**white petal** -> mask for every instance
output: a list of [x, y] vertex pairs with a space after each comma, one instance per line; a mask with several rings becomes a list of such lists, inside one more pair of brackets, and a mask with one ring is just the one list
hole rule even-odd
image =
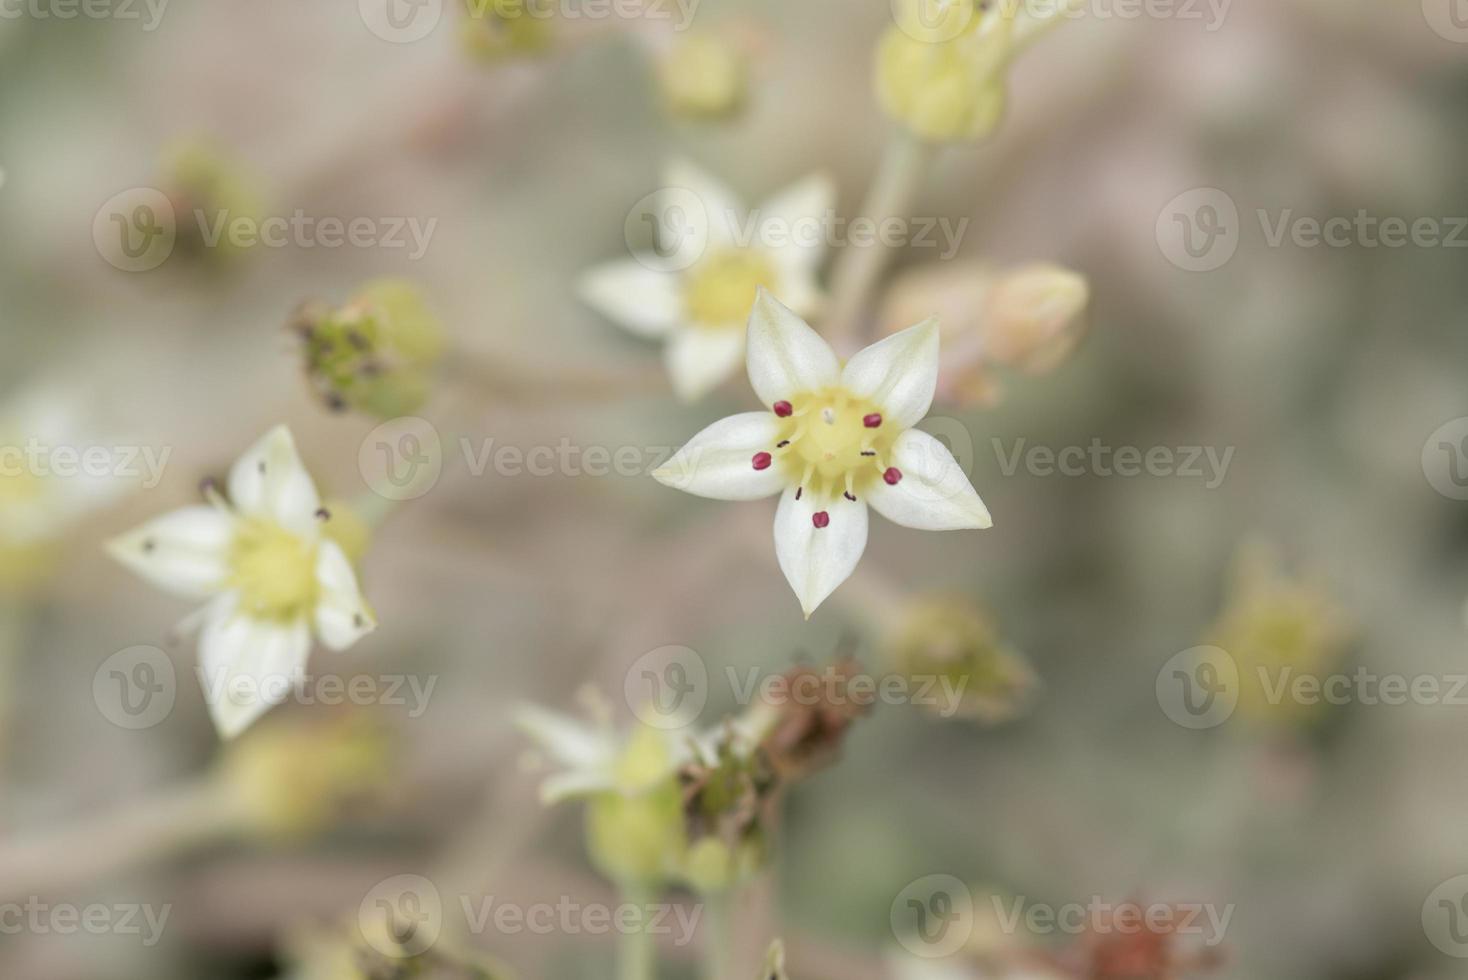
[[315, 485], [300, 459], [290, 430], [282, 425], [271, 430], [235, 463], [229, 475], [228, 489], [231, 502], [242, 514], [270, 519], [281, 526], [314, 540], [319, 533], [317, 513], [321, 505]]
[[992, 526], [990, 514], [955, 458], [943, 443], [931, 435], [918, 429], [909, 429], [897, 438], [886, 464], [898, 469], [902, 475], [897, 485], [889, 485], [883, 480], [874, 481], [866, 493], [869, 504], [886, 518], [902, 526], [925, 530], [946, 530], [984, 528]]
[[[674, 159], [664, 168], [662, 199], [657, 206], [657, 213], [666, 216], [681, 211], [686, 212], [689, 191], [702, 207], [702, 214], [687, 215], [687, 219], [697, 224], [701, 217], [707, 221], [708, 237], [707, 248], [730, 248], [738, 239], [738, 230], [745, 219], [744, 206], [740, 199], [727, 185], [686, 159]], [[677, 228], [678, 223], [669, 217], [668, 222]]]
[[[817, 503], [809, 493], [796, 500], [797, 488], [788, 488], [782, 497], [775, 516], [774, 531], [777, 557], [782, 571], [796, 594], [807, 618], [854, 570], [865, 548], [868, 529], [867, 504], [842, 498]], [[814, 527], [813, 517], [817, 511], [826, 511], [830, 523], [824, 528]]]
[[926, 416], [936, 391], [939, 363], [939, 328], [936, 318], [930, 318], [865, 348], [852, 357], [843, 370], [841, 383], [849, 392], [869, 399], [880, 408], [885, 424], [893, 424], [902, 429], [908, 429]]
[[245, 730], [269, 708], [286, 700], [303, 676], [311, 644], [309, 624], [303, 619], [285, 624], [237, 614], [234, 595], [226, 594], [213, 601], [201, 635], [199, 648], [201, 679], [212, 719], [222, 738], [231, 739]]
[[[765, 203], [758, 209], [760, 228], [768, 231], [759, 238], [761, 242], [786, 242], [778, 248], [767, 245], [783, 267], [792, 272], [811, 274], [819, 264], [829, 244], [828, 239], [836, 198], [836, 188], [830, 177], [823, 173], [813, 175], [788, 188]], [[791, 298], [781, 293], [781, 298], [796, 308]]]
[[607, 732], [579, 719], [533, 705], [522, 705], [516, 710], [514, 720], [517, 727], [533, 739], [560, 764], [575, 770], [610, 769], [615, 760], [617, 747], [613, 739]]
[[378, 626], [373, 611], [361, 594], [354, 570], [347, 556], [334, 541], [322, 540], [318, 550], [315, 573], [318, 590], [318, 602], [315, 613], [315, 630], [323, 644], [333, 650], [345, 650]]
[[839, 361], [829, 345], [803, 320], [764, 289], [760, 288], [748, 324], [747, 366], [751, 384], [759, 398], [767, 407], [801, 393], [818, 390], [835, 384], [840, 376]]
[[755, 455], [762, 452], [773, 452], [781, 430], [780, 420], [771, 412], [750, 412], [727, 417], [712, 424], [696, 435], [666, 463], [653, 472], [654, 478], [665, 485], [704, 497], [722, 500], [753, 500], [773, 495], [786, 485], [786, 474], [777, 462], [762, 470], [755, 469], [753, 462]]
[[221, 510], [207, 506], [193, 506], [170, 512], [107, 543], [107, 552], [134, 572], [165, 591], [190, 598], [200, 598], [218, 593], [228, 576], [228, 558], [234, 532], [234, 519]]
[[675, 391], [684, 401], [694, 401], [706, 394], [737, 371], [744, 358], [745, 332], [736, 328], [714, 328], [687, 326], [674, 330], [665, 347], [664, 359]]
[[552, 775], [542, 781], [539, 791], [540, 800], [543, 805], [551, 806], [568, 799], [586, 797], [614, 789], [618, 786], [613, 771], [609, 766], [603, 769], [585, 770], [573, 770]]
[[662, 336], [683, 320], [683, 305], [676, 274], [658, 270], [654, 261], [645, 263], [634, 258], [597, 266], [582, 276], [577, 290], [584, 302], [632, 333], [646, 337]]

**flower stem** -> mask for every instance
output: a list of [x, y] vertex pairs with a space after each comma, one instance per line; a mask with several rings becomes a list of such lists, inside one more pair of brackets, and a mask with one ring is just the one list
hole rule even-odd
[[627, 398], [661, 394], [667, 388], [661, 370], [650, 367], [615, 373], [570, 368], [551, 371], [460, 349], [445, 359], [444, 369], [446, 377], [464, 384], [497, 403], [531, 407], [540, 405], [593, 404], [621, 401]]
[[[864, 324], [864, 312], [890, 257], [890, 250], [879, 233], [873, 242], [863, 247], [849, 245], [841, 252], [833, 273], [831, 307], [827, 323], [826, 338], [844, 354], [861, 342]], [[907, 214], [918, 185], [933, 155], [933, 146], [899, 127], [890, 135], [880, 167], [862, 207], [862, 216], [880, 227], [882, 221]]]
[[724, 892], [705, 895], [707, 931], [703, 951], [703, 980], [730, 980], [733, 955], [733, 905], [731, 893]]
[[8, 843], [0, 846], [0, 901], [40, 892], [63, 891], [90, 885], [106, 875], [201, 844], [226, 839], [245, 830], [237, 802], [221, 780], [206, 778], [179, 787], [163, 790], [109, 812], [62, 829], [24, 837], [12, 836]]
[[618, 980], [656, 980], [655, 951], [652, 934], [648, 931], [647, 910], [654, 897], [653, 889], [643, 884], [624, 884], [621, 890], [621, 900], [624, 905], [636, 906], [639, 910], [638, 927], [621, 933], [618, 955]]

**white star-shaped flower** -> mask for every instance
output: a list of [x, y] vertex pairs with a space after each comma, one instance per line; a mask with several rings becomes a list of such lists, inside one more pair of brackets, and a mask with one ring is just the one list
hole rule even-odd
[[747, 364], [752, 387], [769, 410], [729, 416], [704, 429], [653, 475], [663, 484], [701, 496], [724, 500], [752, 500], [782, 493], [773, 525], [777, 558], [807, 617], [852, 573], [867, 543], [869, 504], [890, 521], [929, 531], [991, 527], [989, 512], [948, 449], [932, 436], [913, 427], [927, 414], [935, 393], [939, 363], [939, 329], [934, 318], [906, 329], [861, 350], [842, 367], [831, 347], [796, 314], [762, 289], [749, 318]]
[[340, 547], [320, 532], [326, 517], [312, 479], [300, 461], [290, 431], [283, 425], [272, 430], [234, 464], [228, 478], [229, 503], [209, 489], [210, 506], [190, 506], [168, 513], [108, 543], [109, 554], [164, 591], [209, 602], [185, 623], [200, 624], [200, 670], [211, 715], [222, 737], [234, 738], [273, 705], [285, 700], [303, 673], [314, 633], [329, 649], [345, 650], [376, 626], [375, 616], [361, 594], [351, 562]]
[[674, 161], [666, 168], [663, 189], [655, 196], [654, 213], [660, 229], [655, 252], [635, 252], [632, 258], [595, 267], [583, 277], [579, 292], [590, 306], [636, 335], [665, 340], [665, 363], [677, 395], [691, 401], [703, 396], [736, 371], [744, 355], [746, 316], [758, 288], [766, 288], [803, 315], [813, 315], [823, 298], [815, 277], [827, 245], [828, 216], [834, 207], [835, 187], [827, 176], [815, 174], [783, 191], [747, 214], [738, 197], [724, 184], [686, 161]]

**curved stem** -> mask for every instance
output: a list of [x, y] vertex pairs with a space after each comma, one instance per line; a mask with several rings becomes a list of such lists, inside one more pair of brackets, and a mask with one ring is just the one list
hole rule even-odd
[[227, 783], [207, 778], [169, 790], [163, 790], [63, 829], [10, 840], [0, 848], [0, 900], [44, 892], [68, 891], [129, 867], [207, 843], [226, 839], [247, 829]]
[[[885, 236], [878, 234], [871, 244], [861, 247], [849, 245], [841, 252], [833, 272], [831, 309], [826, 325], [827, 339], [843, 353], [860, 344], [865, 320], [864, 313], [890, 257], [890, 247], [882, 243]], [[893, 131], [885, 150], [882, 162], [862, 208], [862, 216], [878, 228], [889, 218], [903, 216], [909, 211], [918, 185], [933, 155], [934, 147], [903, 129]]]

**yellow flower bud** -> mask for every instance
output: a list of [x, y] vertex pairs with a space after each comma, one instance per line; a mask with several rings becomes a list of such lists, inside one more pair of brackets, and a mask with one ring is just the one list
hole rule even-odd
[[[921, 138], [933, 142], [952, 142], [979, 139], [994, 131], [1002, 117], [1007, 95], [1003, 73], [1010, 54], [1012, 18], [1001, 10], [974, 16], [959, 4], [943, 9], [952, 11], [939, 18], [935, 24], [911, 32], [899, 24], [889, 29], [879, 43], [876, 61], [876, 86], [879, 99], [886, 113]], [[952, 38], [947, 37], [958, 23], [967, 22], [967, 26]]]
[[383, 786], [388, 776], [388, 733], [365, 717], [353, 714], [337, 715], [319, 722], [278, 721], [252, 730], [231, 745], [222, 762], [221, 774], [249, 825], [266, 837], [292, 839], [308, 836], [329, 827], [352, 801], [368, 796]]
[[885, 643], [887, 657], [895, 669], [911, 678], [939, 678], [942, 691], [957, 698], [951, 704], [947, 697], [937, 698], [931, 709], [992, 725], [1017, 717], [1030, 706], [1039, 681], [1024, 658], [1003, 643], [993, 617], [963, 598], [946, 597], [912, 601], [900, 616]]
[[413, 283], [397, 280], [378, 280], [366, 285], [354, 300], [336, 310], [319, 303], [306, 303], [298, 312], [292, 328], [302, 338], [307, 374], [327, 405], [334, 409], [352, 408], [380, 418], [393, 418], [417, 411], [428, 397], [445, 344], [442, 328]]
[[747, 73], [743, 55], [735, 45], [723, 37], [710, 34], [691, 34], [678, 37], [658, 62], [658, 78], [665, 103], [673, 114], [699, 118], [719, 118], [734, 114], [744, 102], [747, 86]]

